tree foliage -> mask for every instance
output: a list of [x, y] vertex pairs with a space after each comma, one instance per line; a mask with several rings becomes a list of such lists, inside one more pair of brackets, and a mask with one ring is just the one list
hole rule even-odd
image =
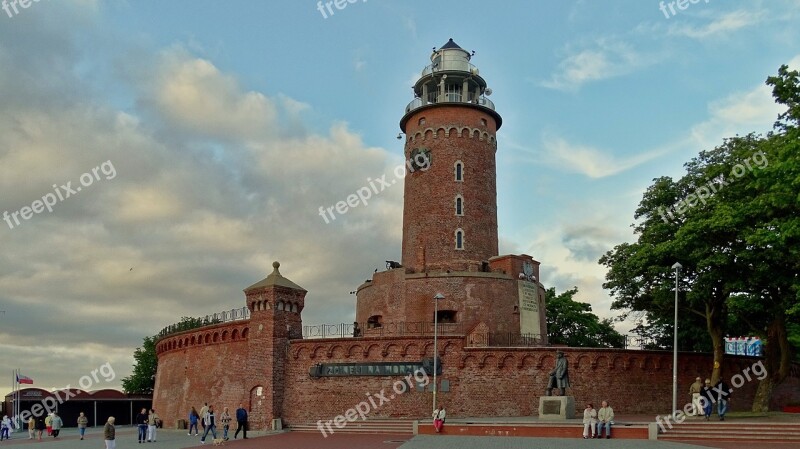
[[739, 335], [746, 329], [765, 339], [767, 361], [770, 377], [760, 385], [754, 410], [766, 407], [772, 388], [788, 375], [793, 350], [789, 338], [794, 329], [789, 323], [797, 320], [800, 294], [800, 139], [797, 126], [800, 118], [798, 73], [782, 66], [777, 76], [767, 79], [777, 103], [788, 107], [779, 117], [775, 131], [764, 136], [752, 134], [728, 138], [718, 147], [701, 153], [685, 165], [687, 174], [676, 181], [668, 177], [657, 178], [645, 193], [635, 213], [637, 242], [619, 244], [599, 260], [608, 268], [605, 285], [615, 298], [612, 308], [645, 314], [646, 320], [666, 329], [674, 308], [674, 271], [670, 268], [676, 261], [681, 263], [679, 301], [679, 344], [681, 351], [698, 346], [682, 328], [691, 330], [695, 316], [705, 321], [715, 362], [711, 375], [715, 383], [719, 377], [724, 348], [724, 335], [729, 328]]
[[143, 345], [135, 350], [134, 355], [134, 366], [132, 374], [122, 380], [123, 389], [126, 393], [145, 394], [152, 394], [154, 390], [157, 365], [157, 359], [155, 347], [156, 337], [144, 337]]
[[579, 291], [575, 287], [556, 296], [555, 288], [548, 289], [545, 296], [548, 337], [548, 341], [552, 344], [560, 344], [575, 347], [605, 347], [622, 348], [625, 344], [625, 338], [614, 329], [611, 320], [607, 319], [600, 320], [598, 316], [592, 313], [591, 305], [573, 300], [573, 296]]

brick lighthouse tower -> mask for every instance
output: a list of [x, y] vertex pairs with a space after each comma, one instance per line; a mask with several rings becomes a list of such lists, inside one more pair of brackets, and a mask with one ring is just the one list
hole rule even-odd
[[493, 104], [485, 95], [491, 91], [475, 66], [470, 63], [471, 55], [451, 39], [430, 57], [431, 62], [414, 86], [415, 98], [408, 106], [399, 126], [408, 137], [405, 147], [405, 157], [414, 164], [421, 161], [430, 163], [428, 169], [413, 171], [405, 179], [402, 264], [408, 271], [423, 272], [431, 270], [480, 271], [498, 251], [495, 153], [497, 148], [495, 135], [502, 121]]
[[[497, 150], [496, 134], [503, 120], [487, 97], [491, 92], [476, 66], [471, 63], [473, 54], [463, 49], [451, 39], [435, 51], [413, 87], [415, 98], [406, 108], [399, 125], [406, 137], [404, 149], [408, 169], [405, 178], [402, 255], [401, 263], [387, 264], [387, 271], [377, 273], [357, 289], [356, 321], [364, 324], [367, 333], [373, 330], [388, 332], [389, 327], [407, 332], [411, 329], [426, 329], [437, 320], [459, 333], [480, 329], [486, 334], [501, 333], [507, 335], [534, 334], [545, 342], [544, 289], [539, 282], [539, 263], [526, 255], [498, 255], [497, 193], [495, 154]], [[432, 298], [436, 295], [445, 297], [434, 304]]]

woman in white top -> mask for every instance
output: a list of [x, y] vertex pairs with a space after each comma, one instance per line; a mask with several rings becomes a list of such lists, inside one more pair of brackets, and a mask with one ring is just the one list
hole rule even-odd
[[443, 406], [438, 406], [433, 412], [432, 416], [434, 424], [435, 432], [440, 433], [446, 418], [446, 412]]
[[583, 422], [584, 425], [583, 436], [584, 439], [592, 438], [596, 435], [597, 412], [593, 407], [592, 403], [588, 403], [584, 411]]

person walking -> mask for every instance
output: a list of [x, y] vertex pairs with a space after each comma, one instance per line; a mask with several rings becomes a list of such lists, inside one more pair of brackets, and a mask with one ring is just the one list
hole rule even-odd
[[85, 415], [84, 412], [80, 412], [77, 422], [78, 427], [80, 436], [80, 440], [84, 439], [86, 429], [88, 425], [88, 419]]
[[198, 425], [199, 415], [195, 408], [196, 407], [192, 407], [189, 413], [189, 423], [190, 423], [188, 435], [191, 435], [192, 428], [194, 428], [195, 434], [193, 435], [198, 436]]
[[608, 402], [604, 400], [601, 403], [601, 409], [598, 410], [597, 415], [598, 420], [597, 427], [596, 438], [602, 438], [603, 430], [605, 427], [606, 439], [611, 439], [611, 426], [614, 419], [614, 413], [613, 408], [609, 406]]
[[702, 408], [700, 403], [701, 391], [703, 386], [703, 382], [701, 377], [696, 377], [695, 382], [690, 386], [689, 393], [691, 398], [692, 408], [692, 412], [689, 416], [700, 416], [702, 412]]
[[160, 417], [156, 414], [155, 410], [151, 408], [148, 416], [147, 439], [148, 442], [156, 442], [156, 431]]
[[234, 439], [236, 439], [238, 435], [240, 430], [243, 431], [243, 438], [245, 439], [249, 438], [246, 435], [247, 429], [247, 425], [248, 415], [247, 410], [244, 409], [243, 404], [240, 404], [239, 408], [236, 411], [237, 429], [234, 435]]
[[232, 420], [232, 416], [230, 415], [228, 407], [224, 407], [222, 414], [220, 416], [220, 422], [223, 427], [223, 438], [226, 442], [229, 438], [228, 437], [229, 427]]
[[733, 392], [727, 384], [721, 377], [717, 384], [713, 389], [717, 399], [719, 420], [724, 422], [728, 408], [728, 404], [731, 399], [730, 393]]
[[713, 389], [711, 385], [711, 380], [707, 378], [701, 391], [701, 402], [702, 402], [705, 419], [708, 422], [712, 413], [712, 408], [714, 401], [715, 403]]
[[60, 430], [63, 426], [63, 422], [61, 418], [55, 411], [52, 415], [51, 421], [52, 437], [57, 438], [60, 432]]
[[115, 427], [114, 425], [115, 421], [115, 417], [110, 416], [107, 421], [104, 427], [104, 440], [106, 449], [115, 449], [116, 444], [115, 437]]
[[45, 430], [47, 426], [45, 425], [46, 418], [40, 416], [36, 418], [36, 423], [35, 427], [37, 432], [38, 440], [42, 441], [42, 437]]
[[205, 423], [203, 419], [205, 416], [208, 410], [208, 403], [206, 402], [199, 412], [200, 422], [201, 425], [204, 433], [205, 433]]
[[215, 416], [213, 406], [209, 406], [203, 418], [203, 422], [205, 430], [201, 438], [201, 444], [205, 444], [205, 439], [209, 432], [211, 432], [214, 439], [217, 439], [216, 428]]
[[51, 425], [52, 421], [52, 418], [53, 412], [49, 413], [48, 414], [44, 421], [47, 429], [47, 435], [50, 436], [52, 435], [52, 429]]
[[135, 423], [138, 428], [138, 444], [145, 442], [147, 430], [148, 419], [147, 408], [142, 408], [140, 413], [135, 417]]
[[584, 439], [594, 438], [596, 433], [597, 415], [597, 411], [593, 407], [592, 403], [588, 403], [584, 411], [583, 422], [584, 425], [583, 436]]
[[433, 412], [432, 417], [434, 426], [436, 433], [440, 433], [442, 429], [446, 419], [446, 412], [443, 406], [439, 405]]
[[35, 417], [31, 416], [28, 421], [27, 424], [29, 436], [29, 439], [34, 439], [36, 428], [36, 422]]

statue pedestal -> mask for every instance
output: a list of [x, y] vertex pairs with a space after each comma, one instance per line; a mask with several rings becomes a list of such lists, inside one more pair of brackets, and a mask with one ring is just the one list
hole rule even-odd
[[540, 420], [560, 420], [573, 419], [575, 416], [575, 404], [574, 397], [570, 396], [543, 396], [539, 398], [539, 406], [538, 411]]

